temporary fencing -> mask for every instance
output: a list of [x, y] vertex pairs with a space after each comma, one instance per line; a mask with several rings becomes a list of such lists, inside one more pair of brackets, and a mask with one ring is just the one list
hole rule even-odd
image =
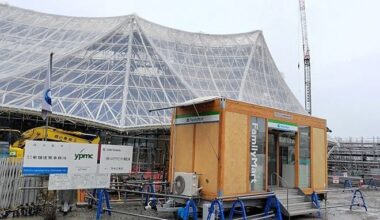
[[[42, 185], [42, 181], [41, 177], [22, 176], [22, 159], [18, 158], [0, 158], [0, 211], [8, 211], [12, 212], [29, 207], [36, 205], [39, 194], [39, 189], [32, 189]], [[32, 188], [31, 190], [21, 190], [23, 188], [25, 189]]]

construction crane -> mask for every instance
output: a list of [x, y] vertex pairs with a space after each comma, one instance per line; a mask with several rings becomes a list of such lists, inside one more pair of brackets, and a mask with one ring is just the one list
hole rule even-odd
[[305, 109], [311, 116], [312, 112], [311, 89], [311, 81], [310, 60], [310, 54], [308, 42], [307, 30], [306, 17], [305, 4], [305, 0], [299, 0], [300, 13], [301, 23], [302, 32], [303, 48], [304, 68], [305, 93]]

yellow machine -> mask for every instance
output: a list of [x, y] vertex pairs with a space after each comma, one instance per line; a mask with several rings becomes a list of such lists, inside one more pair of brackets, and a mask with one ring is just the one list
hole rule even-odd
[[[22, 133], [21, 138], [16, 141], [12, 145], [11, 143], [9, 153], [11, 157], [23, 158], [24, 154], [25, 140], [44, 140], [45, 138], [49, 141], [67, 142], [74, 143], [86, 143], [99, 144], [100, 140], [100, 136], [89, 134], [73, 131], [67, 131], [59, 129], [52, 127], [47, 128], [43, 126], [44, 127], [37, 127], [26, 131]], [[47, 129], [47, 134], [45, 133]]]
[[[10, 144], [14, 142], [20, 138], [21, 137], [21, 133], [19, 130], [7, 128], [0, 128], [0, 157], [8, 157], [9, 155], [9, 150]], [[12, 152], [12, 154], [15, 154], [17, 152]]]

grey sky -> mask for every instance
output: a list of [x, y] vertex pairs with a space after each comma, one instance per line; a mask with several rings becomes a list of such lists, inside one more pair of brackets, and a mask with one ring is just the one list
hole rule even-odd
[[[378, 65], [380, 61], [380, 0], [306, 0], [307, 18], [311, 56], [313, 115], [327, 119], [328, 125], [333, 131], [333, 136], [350, 137], [365, 137], [380, 136], [380, 112], [380, 71]], [[279, 69], [284, 74], [285, 80], [303, 105], [304, 101], [304, 86], [303, 81], [301, 31], [299, 19], [298, 0], [216, 0], [212, 1], [200, 0], [183, 1], [177, 0], [69, 0], [8, 0], [2, 1], [11, 5], [48, 13], [75, 16], [94, 16], [99, 17], [124, 15], [134, 13], [150, 21], [163, 25], [188, 31], [223, 34], [228, 33], [246, 32], [258, 29], [262, 30], [273, 57]], [[302, 68], [297, 68], [299, 61]]]

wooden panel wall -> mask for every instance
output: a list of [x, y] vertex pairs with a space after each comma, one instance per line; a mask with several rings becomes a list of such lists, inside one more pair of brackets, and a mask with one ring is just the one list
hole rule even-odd
[[240, 194], [248, 192], [249, 186], [248, 181], [249, 183], [248, 156], [249, 152], [248, 139], [248, 116], [243, 114], [236, 113], [230, 112], [225, 112], [225, 140], [224, 157], [223, 164], [224, 162], [223, 189], [223, 195], [229, 195]]
[[219, 147], [219, 123], [205, 123], [203, 124], [196, 124], [195, 133], [194, 173], [200, 174], [199, 179], [199, 184], [202, 189], [202, 196], [209, 198], [215, 198], [217, 194], [218, 165]]
[[171, 155], [170, 155], [173, 162], [174, 172], [178, 171], [181, 172], [193, 172], [193, 159], [194, 127], [193, 123], [188, 125], [179, 125], [175, 126], [174, 131], [173, 141], [174, 143], [172, 147]]
[[312, 136], [312, 144], [311, 148], [312, 152], [311, 154], [312, 158], [311, 162], [312, 164], [312, 170], [311, 174], [312, 178], [312, 184], [314, 189], [324, 189], [327, 185], [326, 186], [326, 182], [327, 162], [326, 164], [327, 156], [327, 149], [326, 142], [325, 137], [326, 139], [325, 133], [326, 133], [324, 129], [314, 128], [313, 127], [311, 132]]
[[[327, 161], [326, 136], [325, 132], [326, 124], [326, 120], [313, 117], [291, 113], [264, 107], [231, 100], [227, 100], [226, 108], [223, 111], [223, 116], [220, 123], [211, 123], [183, 125], [172, 125], [170, 158], [175, 172], [195, 172], [200, 174], [200, 185], [203, 189], [203, 198], [208, 199], [213, 199], [217, 195], [218, 183], [224, 195], [229, 195], [245, 193], [249, 192], [249, 132], [248, 128], [249, 124], [248, 116], [253, 115], [264, 118], [276, 119], [295, 123], [299, 125], [311, 126], [311, 176], [311, 184], [313, 189], [321, 189], [326, 187], [327, 173]], [[211, 111], [220, 111], [220, 104], [218, 100], [214, 102], [197, 105], [197, 112]], [[177, 108], [177, 115], [186, 114], [193, 114], [195, 111], [193, 106]], [[218, 171], [218, 161], [217, 156], [220, 156], [220, 169]], [[219, 137], [220, 133], [224, 136]], [[289, 117], [288, 119], [282, 117]]]

